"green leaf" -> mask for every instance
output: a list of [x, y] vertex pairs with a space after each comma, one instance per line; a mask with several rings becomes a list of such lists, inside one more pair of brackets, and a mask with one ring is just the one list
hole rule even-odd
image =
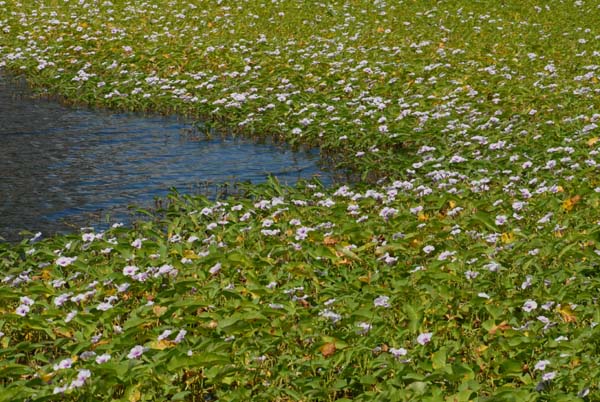
[[207, 352], [205, 353], [200, 353], [196, 354], [191, 357], [177, 356], [172, 358], [167, 364], [167, 368], [170, 370], [176, 370], [184, 367], [188, 368], [197, 367], [205, 367], [223, 365], [231, 363], [228, 355]]
[[433, 352], [432, 359], [432, 367], [435, 369], [441, 369], [445, 367], [446, 365], [446, 361], [447, 355], [446, 348], [442, 348], [434, 353]]

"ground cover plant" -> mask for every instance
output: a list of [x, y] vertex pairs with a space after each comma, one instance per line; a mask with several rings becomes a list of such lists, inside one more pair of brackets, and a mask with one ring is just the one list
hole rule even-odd
[[239, 197], [216, 201], [173, 194], [167, 209], [152, 222], [50, 238], [27, 238], [17, 245], [1, 245], [0, 400], [342, 400], [557, 401], [600, 400], [599, 338], [600, 182], [598, 175], [600, 4], [594, 1], [276, 1], [107, 1], [75, 0], [27, 2], [0, 1], [0, 68], [26, 77], [34, 87], [68, 101], [99, 107], [185, 114], [204, 119], [201, 127], [224, 126], [253, 137], [274, 136], [291, 144], [319, 146], [327, 158], [360, 174], [364, 181], [328, 189], [316, 182], [281, 188], [277, 183], [251, 187]]

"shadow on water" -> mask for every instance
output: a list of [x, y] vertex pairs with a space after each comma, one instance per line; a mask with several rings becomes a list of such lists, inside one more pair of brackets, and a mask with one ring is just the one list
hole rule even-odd
[[134, 204], [144, 208], [153, 207], [156, 197], [165, 197], [172, 187], [182, 193], [215, 195], [221, 183], [250, 182], [255, 183], [264, 182], [271, 173], [283, 184], [293, 184], [298, 180], [317, 176], [325, 184], [331, 184], [339, 175], [320, 169], [318, 150], [297, 152], [269, 143], [260, 144], [238, 138], [200, 135], [192, 123], [176, 117], [148, 116], [67, 107], [55, 101], [34, 99], [23, 80], [5, 77], [0, 72], [0, 236], [9, 241], [17, 241], [22, 230], [47, 234], [66, 232], [84, 226], [106, 226], [113, 222], [128, 222], [132, 219], [128, 206]]

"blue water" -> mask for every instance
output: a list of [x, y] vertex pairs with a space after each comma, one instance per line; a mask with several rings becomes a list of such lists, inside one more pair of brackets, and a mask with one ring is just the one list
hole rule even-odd
[[75, 230], [83, 226], [105, 226], [111, 223], [131, 220], [130, 205], [148, 208], [154, 206], [156, 197], [165, 197], [172, 187], [183, 193], [215, 193], [216, 184], [228, 182], [263, 182], [270, 173], [286, 184], [293, 184], [298, 180], [317, 176], [325, 185], [332, 182], [334, 174], [320, 169], [318, 150], [298, 152], [273, 144], [261, 144], [229, 136], [213, 135], [207, 138], [202, 131], [194, 130], [191, 122], [175, 117], [149, 116], [65, 107], [58, 102], [32, 99], [24, 83], [0, 76], [0, 237], [15, 241], [20, 230], [50, 234]]

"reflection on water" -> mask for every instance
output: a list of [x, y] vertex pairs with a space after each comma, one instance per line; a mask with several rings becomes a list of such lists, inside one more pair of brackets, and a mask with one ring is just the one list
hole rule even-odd
[[331, 181], [331, 175], [318, 169], [318, 151], [295, 153], [270, 144], [258, 144], [237, 139], [207, 139], [189, 133], [191, 125], [174, 117], [152, 117], [129, 114], [119, 114], [66, 107], [56, 102], [32, 99], [23, 83], [0, 76], [0, 236], [10, 240], [17, 240], [20, 230], [41, 231], [45, 234], [70, 230], [74, 227], [99, 224], [109, 217], [111, 222], [126, 220], [129, 204], [151, 207], [155, 197], [164, 197], [173, 186], [182, 192], [194, 193], [200, 184], [208, 181], [216, 183], [239, 181], [263, 182], [270, 172], [282, 182], [291, 184], [300, 178], [309, 178], [317, 174], [326, 183]]

